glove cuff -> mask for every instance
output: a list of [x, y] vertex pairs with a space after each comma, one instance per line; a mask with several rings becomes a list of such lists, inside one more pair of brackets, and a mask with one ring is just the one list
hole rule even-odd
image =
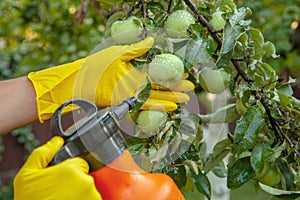
[[51, 118], [56, 109], [62, 104], [66, 101], [72, 99], [73, 93], [74, 81], [76, 77], [78, 71], [85, 59], [81, 59], [70, 63], [61, 65], [36, 72], [32, 72], [28, 74], [28, 78], [32, 83], [34, 87], [36, 94], [36, 101], [38, 117], [39, 121], [42, 123], [46, 120]]

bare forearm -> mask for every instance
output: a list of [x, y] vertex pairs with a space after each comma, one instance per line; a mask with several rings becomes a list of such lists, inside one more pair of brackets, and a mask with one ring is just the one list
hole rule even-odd
[[37, 112], [35, 96], [35, 91], [31, 83], [26, 76], [21, 78], [13, 79], [5, 81], [0, 81], [0, 135], [5, 134], [15, 129], [31, 123], [37, 120]]

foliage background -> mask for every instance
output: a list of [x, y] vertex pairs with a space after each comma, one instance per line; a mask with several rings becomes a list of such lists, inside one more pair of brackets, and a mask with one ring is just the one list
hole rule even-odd
[[[62, 1], [50, 0], [18, 0], [14, 1], [6, 0], [1, 0], [0, 5], [0, 80], [10, 79], [28, 74], [28, 72], [42, 69], [72, 61], [85, 56], [100, 42], [105, 30], [105, 24], [110, 13], [104, 11], [114, 5], [112, 1], [100, 0], [100, 5], [98, 0], [66, 0]], [[251, 17], [253, 27], [260, 29], [264, 35], [265, 39], [274, 43], [281, 57], [275, 60], [270, 58], [269, 62], [276, 69], [277, 73], [285, 77], [291, 76], [298, 79], [297, 84], [293, 86], [295, 91], [300, 91], [299, 79], [300, 81], [300, 58], [299, 54], [300, 50], [300, 40], [299, 36], [300, 26], [296, 26], [299, 21], [300, 13], [300, 0], [294, 0], [287, 1], [283, 0], [276, 0], [276, 1], [264, 0], [260, 1], [251, 0], [247, 1], [238, 1], [237, 4], [250, 7], [253, 13]], [[13, 134], [24, 147], [28, 154], [38, 143], [28, 126], [13, 132]], [[12, 190], [11, 185], [3, 185], [0, 180], [1, 187], [0, 192], [0, 199], [12, 199]], [[0, 153], [5, 151], [2, 139], [0, 137]], [[1, 166], [6, 164], [0, 160]], [[299, 92], [294, 95], [300, 97]], [[112, 10], [118, 9], [115, 6]]]

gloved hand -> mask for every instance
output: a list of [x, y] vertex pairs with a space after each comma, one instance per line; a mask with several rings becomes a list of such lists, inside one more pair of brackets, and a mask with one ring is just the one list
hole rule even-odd
[[[144, 84], [146, 79], [146, 73], [136, 70], [129, 61], [146, 53], [152, 46], [154, 42], [154, 38], [148, 37], [142, 41], [131, 45], [119, 46], [113, 46], [100, 51], [80, 60], [60, 66], [29, 74], [28, 77], [33, 84], [36, 92], [38, 116], [40, 122], [50, 118], [54, 112], [61, 104], [70, 99], [75, 98], [83, 98], [94, 102], [99, 106], [109, 106], [119, 104], [125, 99], [134, 95], [137, 88]], [[177, 109], [177, 103], [183, 103], [189, 101], [189, 96], [181, 92], [170, 92], [162, 91], [162, 93], [155, 91], [141, 109], [162, 109], [168, 111]], [[186, 90], [192, 90], [195, 86], [190, 82], [187, 84], [191, 87]]]
[[69, 159], [57, 165], [53, 166], [47, 167], [57, 151], [60, 149], [64, 142], [61, 137], [55, 136], [50, 141], [34, 150], [16, 176], [14, 180], [14, 200], [36, 200], [53, 199], [66, 200], [73, 199], [71, 200], [82, 199], [97, 200], [101, 199], [101, 197], [95, 186], [93, 178], [89, 175], [88, 176], [89, 167], [86, 161], [80, 158]]

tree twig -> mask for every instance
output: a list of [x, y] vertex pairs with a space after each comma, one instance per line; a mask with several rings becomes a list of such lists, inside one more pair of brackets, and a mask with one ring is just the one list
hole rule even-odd
[[190, 0], [184, 0], [184, 1], [197, 17], [202, 26], [206, 27], [216, 42], [218, 46], [217, 49], [221, 49], [222, 45], [222, 41], [217, 34], [216, 30], [214, 30], [207, 20], [206, 20], [204, 16], [199, 13], [198, 9], [194, 3]]
[[277, 120], [276, 122], [275, 120], [275, 123], [276, 127], [288, 143], [293, 150], [296, 155], [296, 156], [300, 158], [300, 154], [296, 147], [289, 137], [285, 134], [280, 125]]
[[[256, 93], [256, 99], [260, 100], [260, 101], [265, 109], [269, 119], [271, 125], [273, 130], [274, 130], [276, 136], [278, 139], [279, 134], [287, 141], [289, 145], [293, 150], [296, 155], [296, 156], [300, 158], [300, 154], [293, 143], [289, 137], [285, 134], [280, 125], [272, 116], [269, 108], [268, 99], [264, 98], [264, 96], [260, 97], [258, 90]], [[197, 17], [202, 26], [206, 27], [216, 43], [217, 43], [217, 49], [221, 49], [223, 43], [219, 36], [218, 37], [217, 33], [211, 26], [204, 16], [200, 14], [196, 5], [190, 0], [184, 0], [184, 1]], [[242, 69], [238, 62], [240, 60], [231, 57], [231, 61], [238, 73], [243, 79], [243, 80], [249, 84], [250, 84], [254, 81], [250, 79]], [[262, 93], [265, 93], [264, 89], [262, 87]]]
[[271, 114], [268, 103], [267, 99], [264, 99], [260, 98], [260, 101], [265, 109], [267, 114], [272, 127], [277, 137], [278, 137], [279, 132], [281, 136], [287, 141], [289, 145], [293, 150], [296, 155], [296, 156], [300, 158], [300, 154], [296, 147], [289, 137], [285, 134], [280, 125], [279, 122], [274, 119]]
[[238, 72], [239, 75], [248, 83], [254, 82], [253, 81], [253, 80], [249, 78], [246, 74], [242, 69], [240, 65], [239, 65], [237, 60], [233, 58], [232, 60], [231, 58], [231, 61], [235, 68]]
[[[275, 138], [276, 136], [277, 140], [279, 140], [283, 141], [278, 132], [276, 128], [275, 120], [274, 119], [271, 114], [271, 112], [269, 108], [268, 101], [265, 99], [261, 98], [261, 97], [258, 91], [256, 91], [255, 98], [260, 101], [263, 106], [265, 109], [269, 119], [271, 125], [273, 130], [274, 130]], [[262, 94], [264, 94], [264, 93], [263, 89], [261, 89]]]
[[131, 7], [131, 8], [126, 15], [126, 18], [132, 15], [132, 12], [137, 9], [140, 5], [141, 1], [136, 1], [135, 5]]
[[147, 12], [146, 5], [144, 1], [145, 0], [140, 0], [140, 2], [142, 5], [143, 18], [145, 19], [147, 16]]
[[[202, 26], [206, 27], [208, 30], [208, 31], [213, 38], [215, 42], [216, 42], [218, 46], [217, 48], [218, 50], [221, 49], [223, 43], [222, 41], [216, 32], [205, 18], [204, 16], [199, 13], [198, 9], [194, 3], [190, 0], [184, 0], [185, 2], [193, 12], [196, 16], [197, 14], [198, 19]], [[233, 58], [232, 57], [231, 61], [238, 72], [239, 76], [240, 74], [244, 80], [249, 83], [253, 82], [254, 81], [249, 78], [247, 76], [243, 71], [240, 65], [238, 64], [237, 59]]]
[[169, 15], [171, 10], [171, 7], [173, 0], [170, 0], [168, 5], [167, 12], [168, 16]]
[[74, 16], [75, 22], [76, 20], [79, 24], [81, 26], [87, 14], [87, 12], [88, 0], [82, 0], [81, 4], [77, 7], [75, 13], [74, 12]]

